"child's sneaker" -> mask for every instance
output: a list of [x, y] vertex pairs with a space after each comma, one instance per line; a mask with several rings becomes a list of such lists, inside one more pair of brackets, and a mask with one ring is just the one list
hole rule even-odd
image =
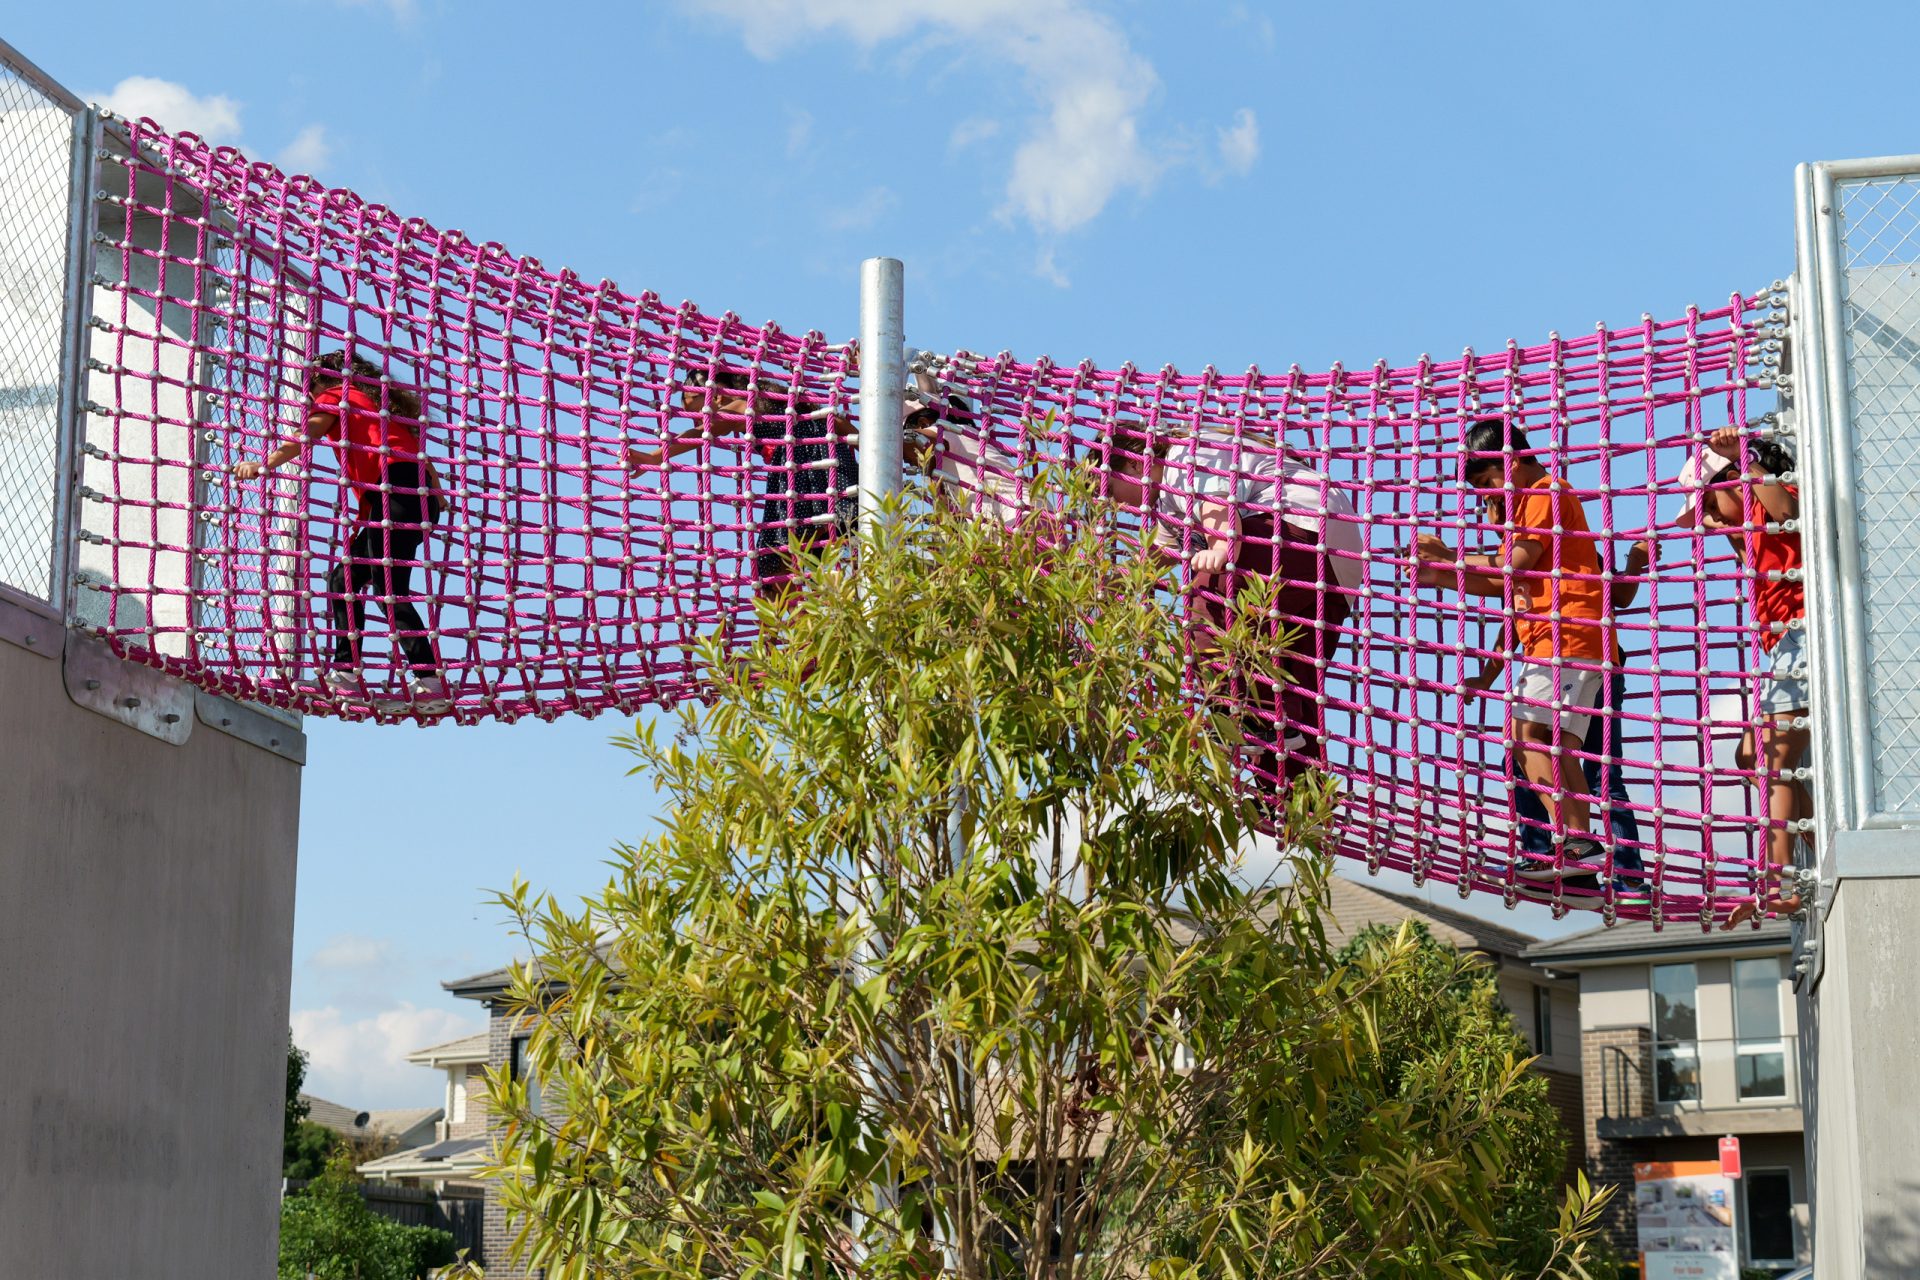
[[1562, 863], [1557, 868], [1551, 859], [1523, 856], [1514, 869], [1515, 879], [1534, 884], [1550, 884], [1557, 879], [1564, 888], [1583, 889], [1598, 893], [1600, 889], [1599, 875], [1605, 864], [1605, 850], [1596, 840], [1585, 836], [1573, 836], [1564, 841]]
[[325, 673], [322, 680], [322, 685], [330, 694], [339, 699], [360, 702], [366, 702], [368, 694], [363, 681], [358, 671], [346, 669], [332, 669]]
[[413, 710], [421, 714], [444, 714], [452, 709], [452, 700], [444, 680], [437, 676], [412, 677], [408, 686]]

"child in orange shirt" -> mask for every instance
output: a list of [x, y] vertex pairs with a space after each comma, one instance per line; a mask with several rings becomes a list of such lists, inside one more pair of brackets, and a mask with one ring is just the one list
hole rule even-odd
[[1514, 747], [1530, 788], [1545, 798], [1556, 830], [1564, 832], [1562, 865], [1521, 848], [1514, 874], [1520, 879], [1596, 890], [1612, 869], [1607, 851], [1593, 836], [1589, 781], [1572, 754], [1581, 749], [1591, 722], [1604, 705], [1602, 664], [1609, 650], [1598, 541], [1589, 529], [1583, 505], [1562, 481], [1536, 462], [1524, 430], [1496, 417], [1474, 422], [1463, 439], [1462, 481], [1484, 496], [1498, 495], [1507, 528], [1500, 553], [1459, 555], [1436, 535], [1420, 535], [1415, 550], [1416, 584], [1507, 600], [1522, 654], [1515, 668]]

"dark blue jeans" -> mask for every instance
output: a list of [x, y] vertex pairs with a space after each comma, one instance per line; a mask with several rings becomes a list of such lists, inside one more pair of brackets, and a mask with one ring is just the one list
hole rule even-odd
[[[1615, 672], [1612, 677], [1603, 704], [1592, 717], [1582, 748], [1588, 754], [1608, 757], [1605, 763], [1592, 759], [1581, 761], [1592, 796], [1610, 801], [1609, 824], [1613, 838], [1615, 873], [1641, 872], [1642, 866], [1639, 850], [1632, 846], [1640, 840], [1635, 815], [1626, 807], [1630, 799], [1619, 764], [1621, 745], [1614, 709], [1625, 703], [1625, 673]], [[1516, 752], [1509, 750], [1507, 764], [1515, 813], [1520, 823], [1520, 847], [1525, 852], [1543, 857], [1552, 857], [1552, 821], [1545, 804], [1527, 783]]]

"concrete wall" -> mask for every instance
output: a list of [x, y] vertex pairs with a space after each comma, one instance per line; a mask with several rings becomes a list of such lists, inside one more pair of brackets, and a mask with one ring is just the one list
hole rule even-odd
[[1602, 1028], [1650, 1025], [1652, 1008], [1649, 987], [1649, 971], [1645, 963], [1584, 967], [1580, 972], [1580, 1021], [1583, 1032]]
[[[1920, 1071], [1920, 1000], [1915, 993], [1920, 967], [1920, 930], [1914, 926], [1920, 907], [1920, 878], [1843, 878], [1833, 886], [1832, 907], [1822, 926], [1825, 970], [1812, 1002], [1802, 1004], [1802, 1019], [1818, 1055], [1812, 1065], [1809, 1147], [1814, 1168], [1815, 1252], [1822, 1280], [1845, 1280], [1920, 1275], [1920, 1107], [1915, 1100]], [[1884, 833], [1902, 840], [1920, 858], [1920, 832]]]
[[198, 723], [184, 745], [171, 746], [74, 704], [66, 694], [61, 663], [0, 641], [0, 1038], [0, 1275], [33, 1280], [259, 1280], [274, 1274], [300, 770], [290, 761]]

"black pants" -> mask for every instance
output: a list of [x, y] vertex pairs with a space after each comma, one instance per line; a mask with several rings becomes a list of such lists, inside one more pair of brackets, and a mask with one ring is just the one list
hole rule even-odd
[[397, 461], [388, 468], [388, 491], [369, 494], [370, 509], [362, 508], [363, 521], [350, 540], [345, 557], [328, 573], [327, 586], [334, 637], [334, 662], [342, 667], [358, 664], [360, 640], [366, 624], [366, 592], [373, 589], [397, 645], [415, 676], [437, 675], [437, 666], [424, 621], [411, 602], [411, 571], [431, 523], [428, 496], [417, 464]]

